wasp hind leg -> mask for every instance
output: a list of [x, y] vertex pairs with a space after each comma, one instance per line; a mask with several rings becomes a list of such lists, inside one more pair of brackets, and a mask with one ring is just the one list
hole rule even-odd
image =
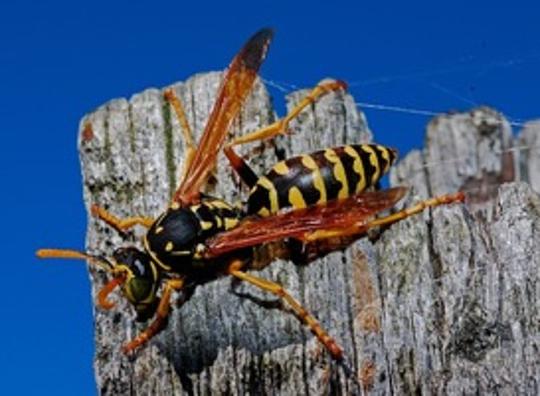
[[314, 242], [322, 239], [333, 238], [338, 238], [349, 237], [366, 233], [370, 229], [377, 227], [388, 226], [413, 215], [417, 214], [430, 207], [434, 207], [453, 203], [464, 202], [465, 196], [461, 191], [453, 194], [448, 194], [432, 198], [422, 201], [415, 205], [399, 211], [393, 214], [364, 223], [360, 224], [351, 224], [350, 226], [339, 229], [318, 230], [303, 236], [302, 241], [307, 242]]
[[113, 215], [103, 208], [96, 205], [92, 205], [91, 210], [92, 215], [97, 218], [103, 221], [121, 233], [126, 231], [136, 225], [141, 225], [149, 229], [154, 222], [154, 218], [139, 216], [135, 216], [121, 219]]
[[342, 361], [344, 357], [343, 350], [331, 336], [327, 333], [313, 316], [295, 299], [279, 284], [262, 278], [257, 277], [240, 270], [242, 264], [238, 262], [234, 262], [229, 266], [228, 273], [236, 278], [249, 283], [261, 289], [273, 294], [287, 303], [293, 311], [296, 316], [303, 324], [307, 325], [312, 332], [325, 347], [336, 361]]
[[276, 136], [286, 134], [290, 121], [297, 117], [304, 108], [313, 103], [320, 97], [329, 92], [346, 89], [346, 84], [341, 81], [323, 81], [313, 88], [309, 94], [305, 97], [283, 118], [261, 129], [233, 139], [224, 148], [224, 153], [228, 159], [232, 167], [244, 183], [250, 188], [254, 186], [258, 179], [257, 175], [253, 172], [247, 163], [234, 151], [233, 147], [244, 144], [259, 141], [270, 139]]
[[171, 279], [166, 282], [156, 313], [155, 319], [145, 330], [132, 340], [123, 346], [123, 352], [127, 354], [133, 352], [133, 351], [146, 343], [163, 329], [167, 322], [170, 311], [170, 301], [172, 292], [181, 289], [184, 285], [183, 279]]
[[228, 273], [237, 279], [247, 282], [259, 288], [275, 295], [281, 300], [286, 302], [292, 310], [300, 322], [308, 326], [311, 331], [317, 338], [321, 344], [325, 347], [332, 357], [343, 369], [346, 375], [353, 380], [356, 385], [359, 385], [358, 380], [352, 369], [346, 361], [343, 350], [338, 344], [322, 327], [313, 315], [312, 315], [293, 297], [280, 284], [261, 278], [251, 275], [241, 270], [243, 263], [236, 261], [229, 266]]

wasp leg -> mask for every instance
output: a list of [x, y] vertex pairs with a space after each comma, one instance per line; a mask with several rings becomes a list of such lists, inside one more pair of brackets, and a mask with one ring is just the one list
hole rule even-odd
[[363, 234], [368, 230], [375, 227], [387, 226], [413, 215], [421, 212], [427, 208], [459, 202], [463, 202], [465, 198], [463, 192], [459, 192], [452, 194], [448, 194], [428, 199], [420, 202], [412, 207], [406, 208], [393, 214], [361, 224], [354, 224], [348, 227], [340, 229], [318, 230], [306, 235], [301, 239], [305, 242], [313, 242], [317, 240], [338, 237], [342, 237]]
[[155, 319], [147, 328], [134, 339], [123, 346], [123, 353], [130, 353], [147, 342], [162, 330], [166, 324], [170, 310], [170, 300], [172, 292], [176, 290], [180, 290], [184, 284], [184, 279], [171, 279], [166, 282], [159, 305], [158, 306]]
[[305, 97], [283, 118], [263, 128], [243, 136], [238, 137], [229, 142], [228, 146], [234, 146], [256, 141], [265, 140], [286, 133], [289, 124], [292, 119], [296, 118], [303, 109], [314, 102], [320, 97], [330, 92], [340, 90], [346, 89], [346, 84], [341, 81], [324, 81], [320, 83]]
[[343, 350], [331, 336], [325, 331], [314, 317], [295, 299], [280, 285], [271, 281], [257, 277], [240, 270], [242, 263], [235, 262], [229, 266], [228, 273], [236, 278], [249, 283], [261, 289], [269, 292], [273, 294], [287, 302], [299, 320], [304, 324], [308, 326], [313, 333], [325, 347], [336, 361], [342, 361], [344, 357]]
[[155, 222], [153, 218], [138, 216], [121, 219], [113, 215], [104, 209], [96, 205], [92, 205], [91, 210], [92, 215], [98, 218], [117, 230], [119, 232], [123, 232], [132, 227], [138, 224], [148, 228]]
[[263, 128], [232, 140], [224, 148], [224, 153], [228, 159], [232, 167], [245, 184], [251, 188], [257, 182], [258, 177], [241, 157], [237, 155], [233, 148], [235, 146], [257, 141], [266, 140], [281, 134], [286, 134], [290, 121], [296, 117], [304, 108], [313, 103], [320, 97], [327, 93], [333, 91], [346, 89], [346, 84], [341, 81], [326, 81], [320, 83], [305, 97], [283, 118]]
[[177, 117], [181, 126], [182, 133], [185, 141], [186, 147], [186, 156], [183, 168], [182, 175], [182, 180], [183, 180], [190, 165], [194, 157], [196, 150], [192, 132], [187, 119], [183, 106], [181, 102], [175, 93], [173, 89], [167, 89], [164, 93], [164, 97], [174, 109]]

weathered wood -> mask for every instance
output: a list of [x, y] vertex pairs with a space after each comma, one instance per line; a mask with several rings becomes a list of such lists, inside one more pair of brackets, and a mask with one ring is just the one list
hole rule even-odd
[[[526, 185], [516, 184], [482, 194], [473, 194], [474, 205], [440, 208], [404, 221], [385, 231], [375, 244], [362, 239], [343, 252], [336, 252], [303, 268], [279, 260], [258, 274], [280, 282], [314, 314], [343, 347], [365, 387], [372, 394], [405, 393], [468, 393], [490, 391], [535, 394], [538, 390], [539, 366], [538, 357], [538, 287], [539, 198]], [[96, 344], [95, 367], [99, 391], [104, 394], [348, 394], [355, 389], [309, 332], [289, 313], [261, 306], [232, 294], [228, 278], [198, 288], [191, 300], [173, 313], [167, 329], [131, 359], [121, 355], [120, 346], [142, 329], [125, 300], [118, 296], [116, 308], [109, 312], [96, 309]], [[81, 120], [80, 148], [86, 206], [96, 202], [120, 216], [139, 214], [156, 216], [164, 209], [182, 170], [183, 144], [178, 124], [162, 97], [162, 91], [151, 89], [126, 100], [113, 100]], [[509, 126], [503, 118], [489, 109], [477, 109], [474, 113], [440, 117], [430, 124], [426, 151], [411, 153], [394, 172], [393, 181], [415, 186], [409, 200], [462, 188], [482, 190], [499, 181], [509, 181], [508, 164], [521, 164], [515, 172], [538, 186], [538, 151], [529, 150], [526, 157], [501, 160], [499, 153], [513, 144]], [[291, 127], [293, 134], [279, 139], [251, 162], [259, 173], [281, 157], [350, 142], [360, 142], [372, 139], [364, 118], [349, 95], [332, 93], [305, 111]], [[212, 103], [221, 74], [202, 74], [174, 86], [185, 105], [190, 124], [199, 137]], [[235, 128], [241, 134], [272, 122], [275, 116], [266, 89], [258, 83]], [[90, 216], [87, 243], [89, 250], [111, 255], [113, 248], [138, 241], [143, 229], [130, 234], [126, 240]], [[234, 201], [246, 196], [230, 173], [228, 165], [221, 159], [212, 193]], [[522, 145], [537, 141], [537, 126], [531, 126], [521, 136]], [[104, 276], [92, 271], [94, 296], [104, 282]], [[273, 299], [243, 284], [238, 290], [268, 300]], [[289, 108], [306, 93], [298, 91], [288, 97]]]
[[392, 178], [393, 183], [410, 181], [419, 196], [428, 196], [458, 189], [467, 191], [468, 204], [464, 207], [436, 208], [430, 213], [403, 221], [384, 234], [377, 248], [380, 253], [379, 264], [383, 271], [380, 278], [387, 289], [381, 292], [387, 308], [383, 312], [383, 332], [393, 345], [385, 351], [386, 360], [391, 362], [389, 377], [393, 379], [391, 390], [397, 393], [417, 391], [442, 394], [538, 394], [540, 367], [538, 348], [540, 330], [539, 303], [540, 255], [537, 247], [540, 240], [539, 228], [540, 198], [528, 185], [519, 183], [499, 185], [518, 178], [517, 165], [527, 158], [526, 172], [521, 172], [522, 176], [540, 171], [530, 154], [534, 152], [532, 126], [527, 127], [519, 139], [522, 150], [515, 146], [508, 122], [499, 114], [489, 108], [479, 108], [467, 113], [439, 116], [429, 123], [425, 151], [411, 153], [398, 167]]

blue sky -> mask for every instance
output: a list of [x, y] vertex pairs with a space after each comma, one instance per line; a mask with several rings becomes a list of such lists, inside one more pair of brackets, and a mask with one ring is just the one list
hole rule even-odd
[[[158, 2], [96, 1], [80, 3], [63, 1], [33, 2], [3, 2], [0, 6], [0, 128], [2, 141], [0, 174], [3, 183], [2, 206], [2, 282], [0, 370], [4, 394], [95, 394], [92, 366], [93, 328], [88, 277], [83, 264], [36, 260], [34, 249], [47, 246], [83, 248], [86, 215], [82, 204], [80, 171], [76, 143], [79, 117], [111, 98], [131, 95], [150, 86], [164, 86], [198, 72], [223, 68], [251, 33], [264, 26], [273, 26], [277, 33], [262, 75], [285, 86], [307, 87], [328, 76], [348, 80], [357, 101], [433, 111], [464, 110], [475, 104], [490, 104], [517, 121], [540, 117], [540, 32], [537, 24], [539, 7], [532, 2], [452, 2], [447, 5], [437, 2], [382, 2], [378, 5], [359, 1], [307, 2], [252, 1], [248, 2]], [[422, 145], [426, 117], [391, 111], [364, 110], [378, 142], [398, 147], [402, 152]], [[282, 91], [271, 89], [277, 103], [282, 108]]]

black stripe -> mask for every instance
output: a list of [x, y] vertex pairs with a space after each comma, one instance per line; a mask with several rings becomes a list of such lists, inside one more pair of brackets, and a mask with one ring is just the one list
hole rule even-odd
[[[359, 155], [361, 159], [366, 179], [366, 187], [372, 187], [377, 181], [372, 179], [375, 174], [376, 168], [371, 164], [370, 159], [371, 156], [370, 153], [363, 150], [363, 145], [355, 145], [351, 146], [356, 150]], [[365, 145], [372, 148], [372, 145]]]
[[361, 175], [354, 171], [354, 167], [353, 166], [355, 158], [346, 153], [344, 147], [338, 147], [333, 149], [340, 159], [343, 165], [345, 172], [349, 188], [349, 196], [355, 194], [357, 184], [361, 181]]
[[265, 188], [257, 184], [250, 194], [248, 198], [247, 207], [247, 214], [249, 215], [256, 214], [261, 208], [266, 208], [270, 211], [271, 206], [270, 201], [269, 194], [270, 192]]
[[372, 146], [375, 152], [377, 159], [379, 165], [380, 171], [379, 179], [384, 175], [385, 169], [388, 165], [388, 161], [385, 159], [383, 155], [386, 150], [380, 146], [374, 145]]
[[311, 155], [311, 156], [319, 167], [321, 176], [323, 180], [326, 191], [327, 201], [337, 199], [339, 192], [343, 186], [341, 182], [335, 177], [334, 172], [334, 168], [335, 164], [329, 161], [325, 156], [325, 151], [317, 151]]

